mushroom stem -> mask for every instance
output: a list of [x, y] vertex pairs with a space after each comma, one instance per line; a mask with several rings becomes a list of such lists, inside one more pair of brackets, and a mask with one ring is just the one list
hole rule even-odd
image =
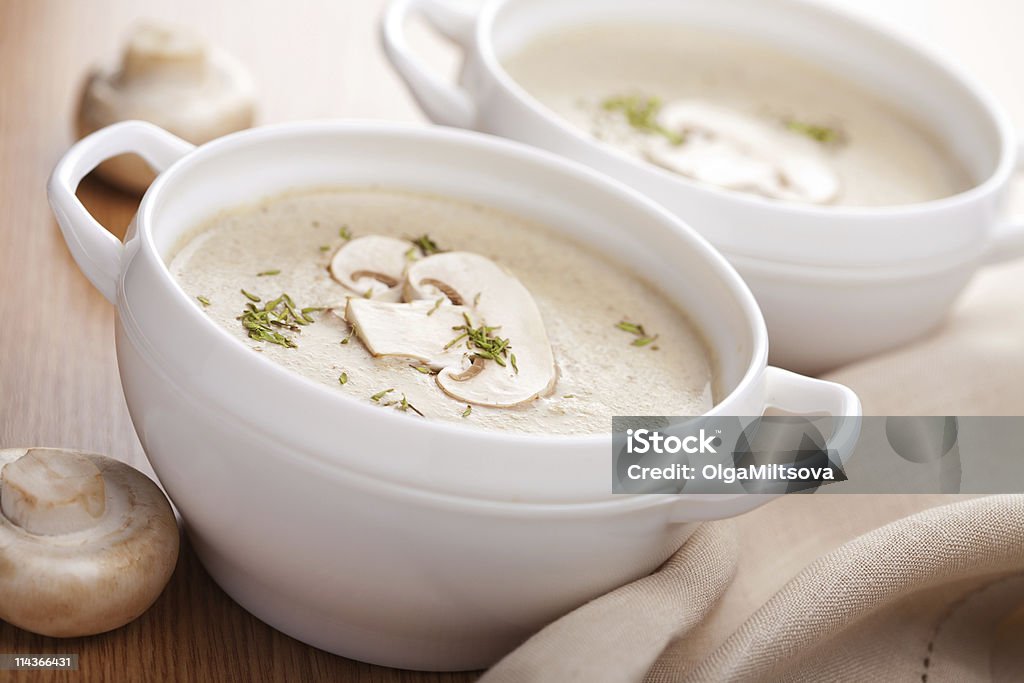
[[11, 523], [34, 535], [56, 535], [75, 532], [93, 527], [103, 515], [106, 508], [104, 480], [97, 466], [89, 459], [78, 453], [68, 453], [66, 457], [43, 459], [31, 448], [22, 457], [0, 469], [0, 511]]

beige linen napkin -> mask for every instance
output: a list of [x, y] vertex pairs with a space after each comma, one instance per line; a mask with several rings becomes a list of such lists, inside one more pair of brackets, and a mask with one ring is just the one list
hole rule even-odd
[[1024, 495], [983, 497], [933, 508], [884, 526], [850, 541], [803, 570], [703, 661], [691, 668], [676, 653], [686, 648], [685, 640], [675, 642], [652, 665], [647, 681], [768, 680], [778, 681], [859, 680], [955, 681], [991, 679], [994, 634], [1024, 601]]
[[553, 623], [504, 660], [483, 678], [487, 682], [639, 680], [672, 637], [689, 631], [706, 617], [733, 578], [737, 557], [736, 538], [729, 521], [700, 526], [684, 545], [656, 572], [592, 601]]
[[[737, 522], [706, 523], [658, 572], [594, 600], [542, 630], [483, 676], [484, 683], [588, 681], [820, 681], [900, 680], [929, 682], [975, 680], [1016, 681], [1024, 675], [1024, 495], [982, 497], [934, 507], [875, 529], [840, 546], [806, 567], [719, 644], [716, 632], [743, 613], [743, 599], [719, 601], [736, 555]], [[783, 557], [801, 541], [795, 528], [769, 529], [760, 529]], [[800, 505], [782, 505], [779, 515], [792, 521], [832, 498], [799, 497]], [[747, 583], [728, 587], [756, 600], [758, 590]], [[775, 560], [760, 568], [784, 573], [787, 562]], [[932, 504], [937, 497], [915, 496], [918, 505]], [[772, 517], [763, 513], [761, 522], [770, 526]], [[863, 507], [870, 496], [854, 496]], [[852, 505], [835, 508], [848, 513]], [[797, 547], [793, 559], [803, 554]]]
[[[660, 571], [590, 602], [542, 630], [484, 675], [484, 683], [589, 681], [826, 680], [903, 680], [923, 683], [982, 680], [1024, 681], [1024, 494], [974, 498], [934, 495], [836, 495], [832, 496], [788, 496], [735, 520], [705, 524]], [[941, 330], [919, 342], [833, 372], [828, 377], [848, 384], [860, 394], [867, 414], [922, 415], [1024, 415], [1024, 308], [1020, 301], [1024, 262], [992, 269], [978, 278]]]

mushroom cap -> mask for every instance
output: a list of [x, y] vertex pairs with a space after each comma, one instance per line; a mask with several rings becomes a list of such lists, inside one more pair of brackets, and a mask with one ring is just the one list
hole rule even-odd
[[444, 367], [436, 377], [437, 385], [454, 399], [494, 407], [510, 407], [524, 403], [550, 392], [557, 379], [557, 370], [552, 349], [541, 314], [531, 294], [518, 278], [487, 257], [471, 252], [446, 252], [421, 259], [408, 267], [406, 277], [406, 298], [434, 297], [440, 292], [463, 302], [473, 302], [472, 308], [477, 317], [473, 324], [495, 326], [497, 335], [511, 340], [510, 350], [517, 358], [517, 362], [475, 361], [471, 370], [454, 366]]
[[[254, 113], [254, 89], [249, 74], [237, 60], [221, 50], [209, 46], [190, 32], [174, 26], [150, 23], [137, 26], [127, 42], [120, 64], [112, 68], [96, 68], [88, 75], [81, 97], [76, 120], [77, 132], [80, 137], [118, 121], [137, 119], [152, 122], [193, 143], [199, 144], [252, 125]], [[150, 184], [154, 175], [142, 159], [134, 156], [122, 156], [103, 163], [98, 169], [104, 179], [125, 189], [142, 192]]]
[[0, 449], [0, 618], [24, 629], [47, 636], [64, 637], [90, 635], [115, 629], [137, 618], [151, 606], [166, 585], [174, 569], [179, 551], [179, 533], [174, 514], [165, 496], [153, 481], [127, 464], [93, 453], [46, 448]]
[[367, 235], [349, 240], [339, 248], [333, 257], [329, 268], [332, 278], [355, 295], [364, 296], [369, 292], [369, 298], [382, 301], [399, 301], [402, 292], [401, 281], [409, 261], [408, 254], [413, 245], [409, 241], [381, 235]]
[[[417, 359], [437, 371], [436, 382], [443, 391], [457, 400], [493, 407], [510, 407], [523, 404], [551, 391], [557, 379], [557, 368], [542, 316], [529, 290], [513, 275], [485, 256], [469, 252], [443, 252], [408, 263], [403, 247], [409, 243], [380, 237], [387, 241], [376, 243], [387, 247], [385, 257], [374, 261], [358, 260], [362, 268], [367, 263], [378, 263], [375, 272], [387, 271], [390, 284], [385, 292], [390, 298], [396, 290], [401, 291], [406, 303], [380, 299], [349, 298], [344, 316], [369, 351], [376, 356], [401, 356]], [[497, 353], [493, 344], [500, 340], [511, 344]], [[376, 249], [366, 248], [355, 253], [369, 254]], [[392, 273], [397, 273], [403, 278], [399, 283]], [[342, 272], [351, 272], [351, 264]]]

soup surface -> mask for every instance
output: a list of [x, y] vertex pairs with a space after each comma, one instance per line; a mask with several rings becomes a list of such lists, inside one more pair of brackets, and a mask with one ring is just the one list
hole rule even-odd
[[970, 176], [925, 126], [859, 86], [802, 59], [740, 36], [679, 26], [618, 23], [614, 25], [596, 24], [543, 35], [502, 61], [507, 71], [526, 91], [574, 126], [627, 152], [676, 173], [707, 184], [787, 201], [858, 206], [902, 205], [949, 196], [970, 188]]
[[[705, 413], [713, 404], [713, 364], [702, 338], [683, 312], [649, 284], [594, 252], [535, 223], [490, 208], [422, 194], [356, 188], [306, 191], [284, 195], [217, 215], [187, 237], [171, 260], [170, 270], [182, 287], [212, 320], [257, 352], [293, 371], [353, 397], [391, 410], [490, 429], [540, 433], [575, 434], [609, 432], [613, 415], [685, 415]], [[467, 275], [475, 290], [458, 296], [443, 282], [433, 289], [424, 278], [425, 296], [410, 296], [411, 273], [430, 268], [438, 281]], [[386, 264], [350, 265], [363, 258], [380, 259], [381, 247], [400, 246], [396, 277], [385, 277]], [[496, 394], [462, 391], [472, 384], [485, 388], [489, 377], [504, 383]], [[484, 370], [466, 381], [458, 380], [470, 364]], [[534, 382], [539, 388], [515, 397], [519, 383]], [[372, 355], [388, 345], [400, 347], [388, 355]], [[546, 363], [552, 367], [550, 377], [540, 373]], [[347, 321], [361, 313], [354, 326]]]

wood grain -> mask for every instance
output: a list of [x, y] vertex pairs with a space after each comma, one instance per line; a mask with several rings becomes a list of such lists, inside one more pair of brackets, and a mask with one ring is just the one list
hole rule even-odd
[[[79, 273], [50, 214], [44, 191], [47, 175], [72, 140], [72, 116], [80, 82], [88, 65], [113, 58], [131, 24], [143, 18], [156, 18], [189, 25], [247, 63], [260, 89], [260, 122], [338, 116], [420, 121], [419, 113], [378, 50], [376, 23], [383, 2], [207, 2], [141, 3], [127, 1], [0, 0], [0, 316], [9, 323], [0, 332], [0, 447], [43, 445], [90, 449], [120, 458], [151, 474], [124, 405], [114, 357], [113, 309]], [[0, 653], [78, 653], [79, 672], [0, 672], [0, 680], [135, 681], [299, 681], [336, 680], [384, 683], [395, 681], [472, 681], [473, 674], [421, 674], [376, 667], [327, 654], [280, 634], [244, 611], [212, 582], [186, 541], [172, 582], [152, 609], [136, 622], [113, 632], [89, 638], [61, 640], [39, 637], [0, 622]], [[121, 238], [138, 201], [89, 178], [78, 194], [100, 222]], [[413, 36], [427, 56], [441, 68], [451, 68], [453, 53], [421, 32]]]
[[328, 654], [283, 635], [247, 613], [220, 590], [203, 569], [186, 540], [174, 576], [156, 604], [138, 620], [114, 632], [86, 638], [54, 639], [33, 635], [6, 624], [0, 625], [0, 652], [79, 654], [79, 671], [0, 672], [0, 680], [8, 676], [15, 681], [256, 681], [350, 681], [370, 683], [414, 682], [453, 683], [475, 679], [473, 674], [426, 674], [377, 667]]

